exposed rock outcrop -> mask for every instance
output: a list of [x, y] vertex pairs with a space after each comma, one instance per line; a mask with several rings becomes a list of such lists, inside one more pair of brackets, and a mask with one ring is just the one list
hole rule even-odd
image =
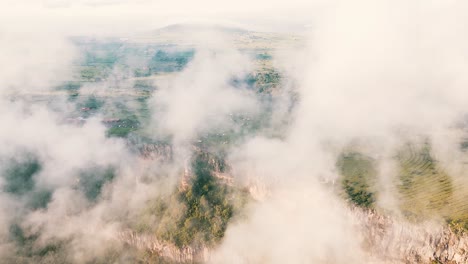
[[372, 210], [364, 210], [356, 208], [351, 211], [356, 216], [364, 238], [364, 246], [369, 253], [375, 258], [384, 263], [433, 263], [456, 264], [468, 263], [468, 236], [465, 234], [458, 234], [448, 227], [443, 227], [435, 225], [416, 225], [394, 220], [390, 217], [379, 214]]
[[[363, 237], [363, 246], [375, 263], [384, 263], [431, 264], [435, 263], [448, 264], [461, 264], [468, 263], [468, 235], [456, 233], [448, 227], [409, 224], [405, 222], [400, 222], [371, 210], [354, 208], [349, 212], [358, 220], [357, 228], [361, 230]], [[188, 246], [180, 248], [173, 244], [159, 240], [156, 236], [148, 234], [140, 234], [130, 231], [119, 233], [118, 239], [131, 246], [177, 263], [183, 263], [206, 262], [210, 260], [212, 249], [206, 246], [197, 248]]]
[[134, 247], [139, 250], [146, 251], [158, 256], [177, 263], [184, 263], [205, 262], [209, 260], [211, 250], [207, 247], [203, 247], [197, 248], [186, 246], [180, 248], [173, 244], [166, 242], [160, 241], [156, 236], [147, 234], [138, 234], [132, 231], [127, 231], [119, 233], [118, 239], [126, 244]]

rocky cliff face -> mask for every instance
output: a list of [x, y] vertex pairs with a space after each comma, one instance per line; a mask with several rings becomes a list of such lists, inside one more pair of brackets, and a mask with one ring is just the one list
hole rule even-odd
[[364, 210], [356, 208], [352, 212], [358, 218], [360, 227], [364, 238], [364, 246], [377, 262], [386, 263], [438, 263], [457, 264], [468, 263], [468, 234], [458, 233], [448, 227], [421, 225], [414, 225], [397, 221], [389, 217], [379, 214], [372, 210]]
[[136, 248], [138, 250], [145, 251], [162, 258], [168, 261], [178, 263], [184, 263], [205, 262], [209, 260], [210, 253], [210, 249], [207, 247], [196, 248], [192, 247], [184, 247], [180, 248], [173, 244], [162, 241], [159, 240], [156, 236], [147, 234], [138, 234], [132, 231], [121, 232], [118, 236], [118, 239], [126, 244]]
[[[358, 227], [363, 235], [363, 246], [369, 254], [374, 263], [404, 263], [431, 264], [435, 263], [452, 264], [459, 264], [468, 263], [468, 234], [459, 234], [447, 227], [422, 226], [399, 222], [389, 217], [378, 214], [373, 210], [354, 208], [349, 212], [358, 219]], [[130, 231], [119, 233], [118, 239], [128, 245], [140, 250], [145, 251], [176, 263], [209, 262], [212, 250], [206, 246], [197, 248], [188, 246], [180, 248], [175, 245], [159, 240], [156, 236], [147, 234], [140, 234]]]

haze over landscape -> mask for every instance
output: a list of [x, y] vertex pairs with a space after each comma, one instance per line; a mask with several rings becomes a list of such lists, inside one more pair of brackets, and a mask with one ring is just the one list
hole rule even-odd
[[107, 0], [4, 0], [0, 2], [0, 238], [0, 263], [397, 263], [468, 263], [468, 2], [451, 0], [412, 1], [384, 0], [197, 1]]

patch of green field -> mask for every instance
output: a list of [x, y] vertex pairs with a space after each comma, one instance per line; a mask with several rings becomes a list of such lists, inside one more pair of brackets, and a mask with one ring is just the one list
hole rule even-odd
[[34, 176], [41, 171], [41, 166], [39, 161], [34, 158], [27, 157], [26, 159], [22, 160], [11, 160], [7, 169], [3, 172], [5, 183], [3, 187], [3, 191], [10, 193], [14, 195], [24, 195], [33, 190], [35, 186], [35, 181]]
[[[429, 219], [443, 219], [456, 230], [468, 231], [468, 186], [460, 184], [456, 185], [453, 179], [433, 156], [430, 144], [416, 144], [410, 143], [398, 151], [395, 158], [398, 165], [398, 175], [396, 185], [399, 206], [403, 214], [408, 220], [417, 222]], [[337, 165], [341, 175], [341, 181], [342, 193], [346, 199], [361, 207], [371, 208], [375, 206], [376, 191], [375, 186], [377, 171], [375, 166], [376, 161], [357, 152], [348, 152], [341, 155], [338, 160]]]
[[79, 176], [79, 179], [77, 188], [83, 192], [87, 199], [91, 201], [95, 201], [98, 199], [105, 184], [111, 182], [115, 176], [115, 172], [113, 168], [103, 168], [98, 167], [94, 168], [91, 168], [87, 170], [82, 171]]
[[79, 80], [84, 81], [91, 82], [95, 82], [100, 81], [108, 76], [110, 69], [104, 67], [92, 65], [82, 66], [82, 68], [79, 72]]
[[341, 185], [343, 189], [345, 197], [355, 204], [367, 208], [373, 207], [375, 200], [375, 192], [374, 187], [377, 173], [372, 159], [357, 152], [352, 152], [348, 153], [345, 153], [340, 156], [337, 163], [337, 167], [338, 167], [342, 176], [341, 181]]
[[454, 230], [463, 231], [468, 231], [468, 185], [456, 183], [452, 175], [448, 175], [438, 161], [434, 159], [431, 153], [431, 148], [429, 144], [425, 144], [422, 146], [409, 145], [406, 150], [398, 155], [401, 166], [401, 182], [399, 189], [402, 197], [402, 201], [401, 205], [403, 212], [411, 218], [422, 219], [428, 217], [442, 217]]
[[123, 138], [126, 137], [132, 132], [137, 130], [136, 128], [128, 127], [112, 127], [108, 129], [106, 133], [106, 136], [111, 137], [119, 137]]
[[431, 148], [429, 144], [424, 144], [420, 146], [410, 144], [397, 154], [397, 158], [400, 165], [400, 184], [397, 186], [401, 196], [401, 202], [400, 204], [402, 212], [410, 219], [423, 219], [435, 216], [441, 216], [448, 217], [451, 213], [451, 204], [453, 196], [453, 189], [451, 177], [446, 174], [435, 159], [431, 156]]
[[148, 76], [154, 73], [163, 72], [168, 72], [181, 71], [186, 65], [188, 63], [192, 60], [195, 54], [195, 50], [188, 50], [184, 51], [172, 52], [162, 50], [158, 50], [151, 59], [148, 65], [148, 72], [141, 72], [140, 75], [144, 76]]

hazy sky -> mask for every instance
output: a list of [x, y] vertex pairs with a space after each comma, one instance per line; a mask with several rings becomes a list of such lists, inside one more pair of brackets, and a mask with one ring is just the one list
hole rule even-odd
[[108, 34], [126, 32], [134, 32], [140, 30], [148, 30], [160, 26], [173, 23], [200, 21], [246, 24], [255, 24], [266, 29], [274, 28], [280, 30], [284, 30], [284, 24], [306, 24], [312, 11], [317, 9], [320, 5], [315, 1], [297, 0], [285, 1], [269, 1], [265, 0], [249, 1], [245, 0], [235, 1], [225, 1], [203, 0], [197, 1], [179, 0], [169, 1], [147, 0], [60, 0], [44, 0], [40, 1], [24, 0], [1, 0], [0, 5], [0, 22], [4, 22], [0, 26], [17, 30], [31, 30], [31, 26], [43, 27], [49, 30], [70, 31], [71, 29], [75, 33], [104, 33]]

